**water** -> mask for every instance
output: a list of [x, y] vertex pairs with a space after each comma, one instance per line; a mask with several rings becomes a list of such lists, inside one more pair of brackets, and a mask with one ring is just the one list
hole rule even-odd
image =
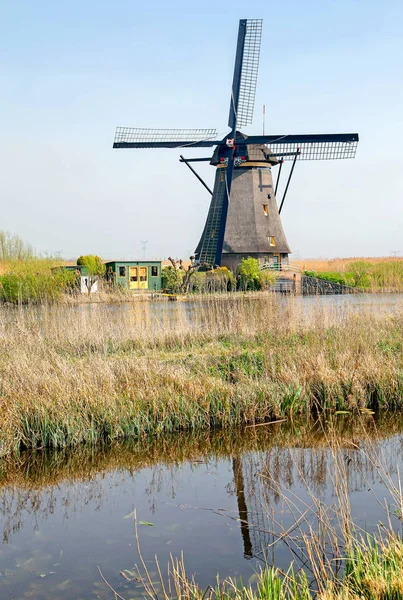
[[88, 303], [67, 305], [20, 307], [0, 307], [0, 337], [17, 328], [28, 328], [29, 332], [39, 330], [45, 337], [77, 340], [87, 330], [94, 339], [98, 333], [114, 338], [118, 336], [149, 337], [169, 332], [184, 333], [191, 331], [215, 329], [222, 332], [239, 330], [239, 320], [242, 316], [248, 323], [249, 327], [256, 323], [266, 322], [270, 327], [270, 317], [284, 321], [304, 322], [309, 327], [325, 317], [327, 324], [341, 322], [351, 314], [370, 313], [377, 315], [393, 314], [403, 309], [403, 294], [351, 294], [347, 295], [284, 297], [277, 294], [258, 294], [253, 295], [249, 294], [223, 295], [185, 301], [171, 302], [158, 300], [120, 303], [115, 304], [99, 303]]
[[[2, 463], [0, 473], [0, 510], [2, 542], [0, 549], [0, 597], [5, 600], [28, 598], [43, 599], [111, 599], [114, 595], [102, 580], [98, 567], [111, 586], [126, 599], [141, 597], [143, 592], [140, 582], [127, 580], [120, 572], [131, 578], [139, 561], [133, 515], [136, 510], [141, 551], [152, 577], [156, 579], [155, 553], [164, 573], [171, 554], [177, 557], [184, 552], [187, 569], [202, 587], [215, 583], [217, 571], [222, 577], [235, 576], [253, 582], [264, 557], [285, 569], [291, 558], [287, 545], [278, 540], [278, 535], [292, 526], [297, 515], [313, 506], [312, 493], [330, 507], [337, 507], [334, 479], [337, 465], [341, 466], [349, 491], [352, 515], [358, 525], [372, 531], [380, 519], [385, 522], [384, 498], [393, 510], [394, 500], [382, 481], [387, 471], [396, 483], [397, 470], [402, 468], [403, 419], [394, 415], [378, 417], [366, 416], [360, 422], [341, 415], [332, 423], [283, 423], [237, 431], [174, 436], [97, 448], [82, 448], [72, 452], [47, 452], [22, 456], [17, 465]], [[329, 446], [329, 435], [337, 433], [339, 448], [333, 452]], [[314, 523], [314, 509], [307, 517]], [[395, 527], [401, 522], [392, 516]]]
[[[298, 529], [291, 532], [294, 553], [279, 538], [305, 510], [312, 526], [316, 526], [313, 496], [317, 497], [332, 510], [338, 508], [334, 480], [337, 465], [343, 465], [342, 480], [348, 484], [352, 515], [359, 526], [371, 531], [380, 520], [385, 521], [384, 499], [394, 511], [396, 501], [384, 485], [385, 471], [396, 481], [397, 469], [402, 470], [403, 421], [400, 417], [383, 415], [374, 421], [370, 415], [361, 423], [342, 415], [336, 418], [340, 447], [334, 456], [329, 447], [330, 424], [284, 423], [238, 431], [175, 436], [95, 448], [83, 448], [70, 452], [45, 452], [23, 456], [17, 464], [0, 463], [0, 575], [0, 600], [34, 598], [39, 600], [110, 599], [114, 595], [101, 578], [98, 566], [111, 586], [125, 599], [143, 597], [141, 582], [128, 580], [139, 562], [133, 516], [136, 510], [141, 551], [152, 577], [156, 578], [155, 553], [164, 573], [171, 554], [178, 557], [183, 550], [187, 569], [202, 587], [215, 583], [215, 575], [242, 577], [244, 582], [256, 580], [256, 571], [265, 559], [284, 569], [298, 556]], [[62, 351], [65, 347], [103, 349], [108, 340], [122, 340], [195, 330], [236, 331], [242, 327], [251, 332], [270, 316], [269, 326], [278, 319], [295, 323], [340, 322], [348, 315], [371, 311], [375, 315], [401, 311], [403, 294], [360, 295], [287, 298], [266, 296], [218, 298], [188, 302], [142, 302], [112, 305], [96, 304], [48, 307], [0, 308], [0, 336], [37, 336]], [[392, 515], [394, 526], [399, 527], [401, 522]], [[336, 521], [337, 512], [328, 514]]]

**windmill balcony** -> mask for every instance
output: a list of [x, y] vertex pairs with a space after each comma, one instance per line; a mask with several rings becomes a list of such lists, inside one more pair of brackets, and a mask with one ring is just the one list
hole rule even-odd
[[259, 267], [262, 272], [266, 270], [275, 271], [289, 272], [296, 273], [300, 273], [300, 271], [299, 267], [293, 265], [281, 263], [265, 263]]

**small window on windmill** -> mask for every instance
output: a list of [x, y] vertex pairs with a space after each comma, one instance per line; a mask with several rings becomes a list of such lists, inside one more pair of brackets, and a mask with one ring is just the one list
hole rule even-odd
[[264, 214], [265, 216], [269, 216], [268, 204], [267, 206], [267, 204], [263, 204], [263, 208]]
[[271, 247], [275, 247], [276, 245], [275, 237], [273, 236], [269, 236], [268, 238], [269, 244]]
[[126, 267], [124, 266], [120, 266], [119, 269], [119, 277], [126, 277]]

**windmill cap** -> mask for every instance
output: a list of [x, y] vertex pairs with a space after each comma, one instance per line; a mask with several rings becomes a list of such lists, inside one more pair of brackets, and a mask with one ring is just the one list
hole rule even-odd
[[[278, 164], [280, 160], [275, 156], [271, 155], [270, 148], [263, 144], [249, 144], [245, 143], [248, 137], [247, 135], [237, 130], [236, 135], [236, 157], [243, 157], [246, 161], [255, 162], [265, 162], [272, 166]], [[227, 150], [226, 137], [221, 144], [217, 145], [213, 154], [210, 164], [216, 166], [224, 162], [220, 159], [224, 157], [224, 150]]]

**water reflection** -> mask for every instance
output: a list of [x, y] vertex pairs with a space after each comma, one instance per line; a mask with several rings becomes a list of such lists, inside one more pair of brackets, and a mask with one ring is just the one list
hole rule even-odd
[[[400, 463], [403, 423], [400, 417], [385, 415], [377, 418], [365, 417], [359, 422], [341, 416], [328, 423], [305, 421], [208, 434], [176, 436], [94, 448], [82, 448], [73, 452], [46, 452], [22, 456], [18, 464], [2, 463], [0, 474], [3, 545], [0, 550], [0, 582], [7, 598], [66, 598], [111, 597], [99, 577], [97, 565], [101, 566], [108, 579], [123, 596], [141, 595], [140, 586], [126, 581], [119, 573], [125, 568], [132, 569], [137, 561], [132, 511], [137, 510], [138, 519], [154, 525], [140, 527], [141, 546], [147, 565], [152, 569], [155, 552], [164, 566], [171, 552], [176, 556], [184, 550], [189, 570], [202, 585], [213, 583], [217, 570], [223, 575], [242, 575], [246, 581], [268, 548], [294, 520], [286, 500], [308, 505], [313, 494], [331, 506], [335, 498], [334, 477], [336, 461], [342, 463], [349, 490], [353, 515], [362, 526], [372, 527], [385, 515], [374, 496], [386, 497], [380, 464], [394, 476]], [[289, 550], [276, 544], [275, 563], [285, 567], [290, 559]], [[332, 450], [330, 442], [336, 434], [338, 447]]]

